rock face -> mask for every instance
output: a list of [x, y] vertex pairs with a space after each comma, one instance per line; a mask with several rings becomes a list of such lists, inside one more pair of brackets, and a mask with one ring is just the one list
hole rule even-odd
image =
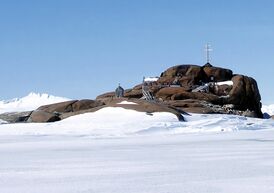
[[28, 122], [53, 122], [58, 121], [64, 118], [75, 115], [83, 113], [84, 111], [88, 112], [87, 110], [93, 111], [93, 109], [98, 107], [102, 107], [106, 104], [100, 101], [98, 101], [85, 99], [83, 100], [75, 100], [58, 103], [42, 106], [40, 107], [36, 110], [31, 113], [27, 121]]
[[256, 82], [253, 78], [241, 75], [235, 75], [232, 79], [233, 83], [233, 87], [229, 94], [230, 97], [228, 98], [227, 102], [235, 105], [238, 106], [238, 109], [243, 110], [249, 109], [251, 111], [259, 112], [260, 114], [261, 104], [261, 98], [258, 87]]
[[13, 123], [22, 122], [28, 121], [27, 120], [32, 112], [33, 111], [28, 111], [26, 112], [16, 112], [4, 113], [0, 115], [0, 119], [5, 121], [9, 123]]
[[[58, 121], [72, 116], [89, 112], [94, 112], [102, 108], [107, 107], [120, 107], [150, 114], [156, 112], [167, 112], [172, 113], [177, 116], [178, 120], [183, 121], [185, 120], [182, 114], [184, 112], [166, 104], [163, 104], [152, 101], [141, 100], [137, 99], [115, 98], [110, 97], [105, 102], [94, 100], [77, 100], [69, 101], [47, 105], [39, 107], [37, 110], [31, 112], [17, 113], [9, 113], [8, 115], [4, 114], [0, 115], [0, 116], [6, 119], [2, 119], [10, 123], [27, 122], [33, 122], [37, 123], [52, 122]], [[131, 103], [120, 103], [126, 101]]]
[[[204, 66], [192, 65], [179, 65], [168, 68], [167, 70], [161, 73], [160, 77], [157, 81], [146, 83], [146, 86], [157, 102], [163, 104], [170, 105], [178, 109], [189, 112], [198, 113], [219, 113], [234, 114], [262, 118], [263, 116], [261, 110], [261, 98], [257, 84], [257, 83], [253, 78], [242, 75], [233, 74], [232, 70], [213, 66], [208, 63]], [[138, 99], [142, 97], [142, 84], [138, 84], [131, 89], [126, 90], [125, 97], [132, 99]], [[105, 101], [109, 98], [114, 98], [114, 93], [110, 92], [97, 97], [97, 100]]]
[[[142, 100], [136, 99], [132, 99], [128, 100], [124, 98], [110, 98], [104, 102], [98, 101], [88, 100], [74, 101], [70, 101], [59, 103], [47, 105], [40, 107], [36, 111], [31, 112], [23, 119], [18, 120], [18, 116], [14, 115], [12, 117], [13, 122], [37, 122], [35, 123], [53, 122], [58, 121], [72, 116], [89, 112], [94, 112], [102, 108], [107, 107], [121, 107], [127, 109], [135, 110], [140, 112], [144, 112], [151, 115], [155, 112], [168, 112], [176, 115], [179, 121], [184, 121], [183, 112], [168, 105], [158, 103], [151, 101]], [[131, 103], [120, 103], [126, 100]], [[11, 117], [5, 121], [11, 120]], [[22, 115], [22, 113], [19, 114]]]
[[37, 122], [35, 123], [42, 122], [40, 123], [45, 122], [53, 122], [61, 120], [58, 115], [58, 114], [51, 113], [40, 110], [36, 110], [35, 112], [34, 110], [28, 119], [27, 122]]
[[169, 105], [164, 104], [153, 101], [149, 101], [136, 99], [126, 99], [129, 103], [130, 102], [135, 104], [124, 104], [120, 102], [125, 101], [125, 99], [126, 98], [114, 98], [107, 101], [106, 100], [106, 105], [110, 107], [121, 107], [127, 109], [135, 110], [140, 112], [144, 112], [149, 114], [157, 112], [168, 112], [173, 114], [176, 115], [179, 121], [184, 121], [184, 117], [181, 115], [184, 114], [186, 113]]
[[105, 105], [106, 104], [101, 101], [91, 100], [86, 99], [82, 100], [75, 100], [57, 103], [48, 105], [42, 106], [37, 109], [33, 111], [22, 112], [18, 112], [6, 113], [0, 114], [0, 119], [1, 119], [9, 123], [35, 122], [54, 122], [75, 115], [87, 112], [93, 112], [105, 106]]
[[[36, 110], [31, 112], [15, 113], [7, 113], [0, 115], [0, 119], [4, 120], [11, 123], [18, 122], [52, 122], [64, 119], [71, 116], [89, 112], [93, 112], [105, 107], [120, 107], [148, 113], [159, 112], [169, 112], [175, 114], [179, 120], [184, 120], [182, 114], [186, 112], [197, 113], [217, 113], [243, 115], [243, 116], [264, 118], [261, 109], [261, 98], [257, 84], [253, 78], [243, 75], [233, 74], [232, 70], [212, 66], [208, 63], [203, 66], [193, 65], [179, 65], [172, 67], [161, 73], [160, 77], [157, 81], [151, 82], [146, 82], [137, 85], [130, 89], [125, 90], [124, 94], [124, 98], [115, 98], [115, 92], [108, 92], [97, 97], [96, 100], [74, 100], [65, 102], [42, 106]], [[154, 97], [154, 101], [149, 101], [143, 100], [143, 92], [147, 92]], [[118, 103], [125, 100], [135, 103], [136, 104], [128, 104]]]

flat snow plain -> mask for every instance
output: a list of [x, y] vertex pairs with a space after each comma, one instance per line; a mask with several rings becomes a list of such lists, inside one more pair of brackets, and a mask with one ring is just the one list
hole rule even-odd
[[230, 115], [206, 115], [192, 114], [192, 116], [185, 116], [188, 122], [178, 122], [173, 114], [165, 113], [156, 113], [152, 115], [119, 108], [106, 108], [94, 113], [89, 113], [72, 117], [56, 123], [36, 124], [0, 124], [0, 192], [7, 193], [99, 193], [155, 193], [241, 193], [246, 192], [251, 193], [274, 192], [274, 121], [270, 120], [254, 119]]

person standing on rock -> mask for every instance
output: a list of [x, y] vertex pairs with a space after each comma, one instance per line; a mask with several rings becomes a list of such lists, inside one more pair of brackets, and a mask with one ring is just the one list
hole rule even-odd
[[115, 91], [115, 95], [117, 98], [121, 98], [124, 97], [124, 89], [120, 86], [120, 82], [119, 84]]

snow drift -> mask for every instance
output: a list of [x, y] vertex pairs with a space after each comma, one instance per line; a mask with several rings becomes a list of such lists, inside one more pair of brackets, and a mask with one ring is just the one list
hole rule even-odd
[[189, 116], [185, 116], [187, 122], [180, 122], [174, 114], [161, 112], [162, 113], [156, 113], [148, 114], [143, 112], [139, 112], [118, 107], [107, 107], [92, 113], [87, 113], [70, 117], [61, 121], [52, 123], [34, 123], [12, 124], [4, 124], [0, 125], [0, 135], [77, 135], [95, 137], [120, 137], [136, 135], [169, 134], [197, 133], [206, 132], [227, 132], [243, 130], [254, 130], [269, 129], [274, 127], [274, 121], [261, 119], [249, 118], [233, 115], [222, 115], [218, 114], [214, 115], [209, 115], [193, 114]]
[[[118, 137], [132, 135], [168, 134], [196, 133], [205, 132], [227, 132], [243, 130], [257, 130], [274, 128], [274, 121], [261, 119], [249, 118], [233, 115], [209, 114], [191, 114], [190, 116], [184, 115], [186, 122], [180, 122], [174, 114], [168, 113], [155, 113], [151, 114], [115, 107], [108, 107], [92, 113], [88, 113], [74, 116], [55, 123], [44, 123], [12, 124], [5, 124], [5, 122], [0, 120], [0, 135], [81, 135], [97, 137]], [[61, 97], [56, 97], [46, 94], [38, 94], [32, 93], [21, 99], [16, 99], [9, 101], [0, 101], [0, 112], [21, 111], [32, 110], [37, 108], [42, 105], [69, 100], [69, 99]], [[274, 105], [271, 105], [267, 108], [263, 107], [271, 114], [274, 110]], [[128, 104], [127, 100], [120, 103], [124, 103]]]

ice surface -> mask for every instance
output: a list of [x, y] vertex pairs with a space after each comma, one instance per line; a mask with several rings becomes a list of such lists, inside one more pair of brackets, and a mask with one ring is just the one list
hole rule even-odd
[[45, 136], [25, 135], [0, 136], [0, 185], [2, 193], [19, 193], [23, 192], [34, 193], [117, 193], [125, 192], [136, 193], [198, 193], [241, 193], [246, 192], [251, 193], [274, 192], [274, 148], [273, 129], [268, 130], [246, 131], [215, 133], [208, 133], [176, 135], [162, 135], [134, 136], [123, 138], [104, 138], [96, 139], [85, 136]]

